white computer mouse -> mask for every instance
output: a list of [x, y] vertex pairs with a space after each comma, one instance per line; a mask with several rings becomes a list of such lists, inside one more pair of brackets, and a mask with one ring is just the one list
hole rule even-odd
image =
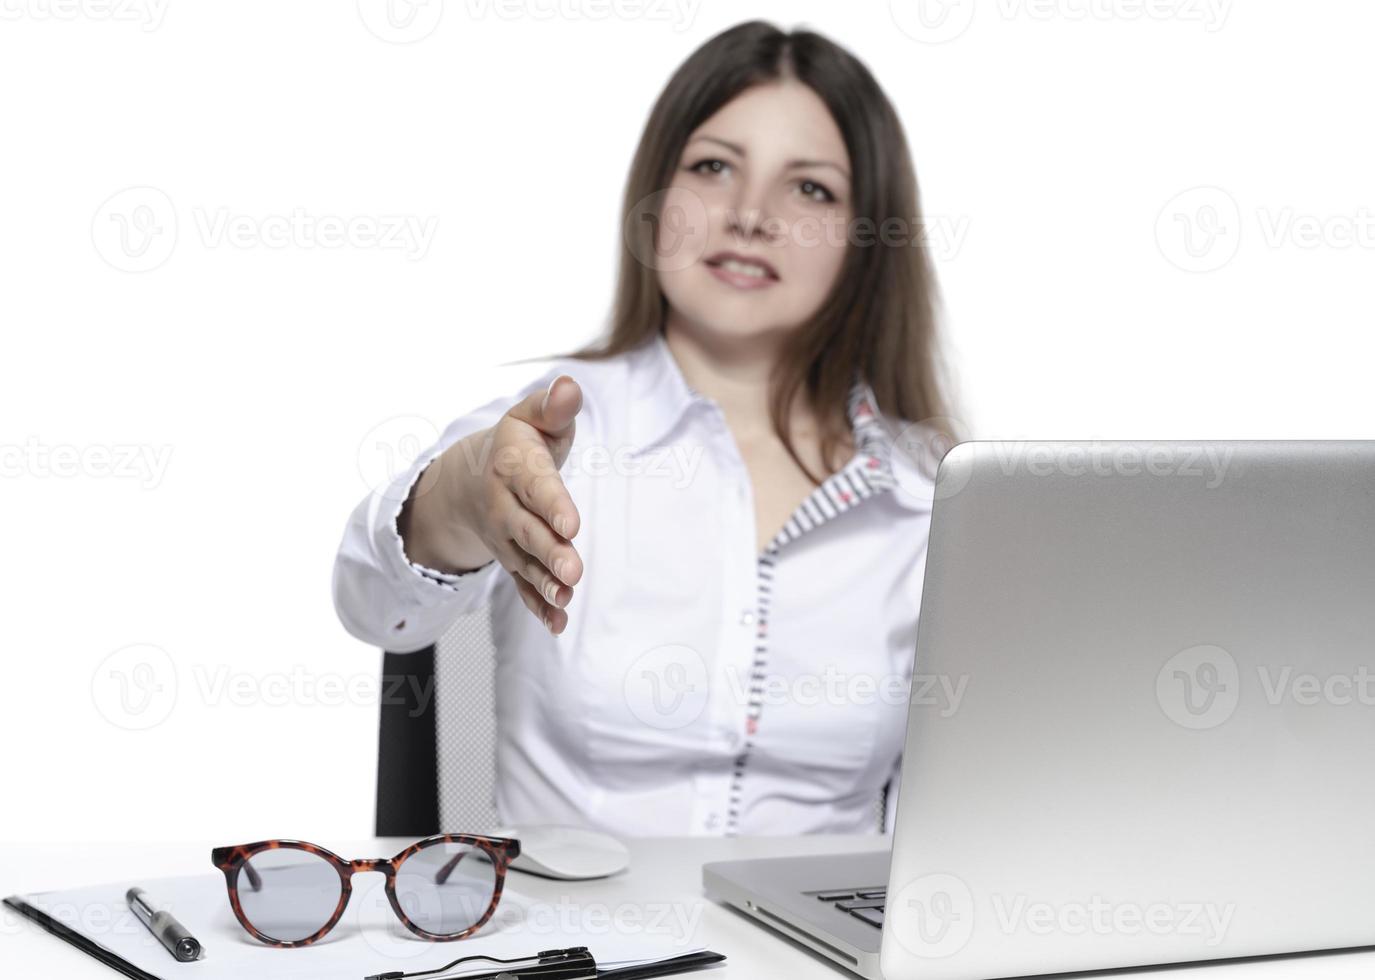
[[529, 826], [518, 828], [506, 828], [497, 832], [496, 836], [511, 837], [521, 841], [521, 854], [509, 865], [514, 869], [556, 879], [573, 880], [603, 878], [620, 872], [629, 867], [629, 851], [623, 843], [615, 838], [598, 832], [573, 827], [551, 826]]

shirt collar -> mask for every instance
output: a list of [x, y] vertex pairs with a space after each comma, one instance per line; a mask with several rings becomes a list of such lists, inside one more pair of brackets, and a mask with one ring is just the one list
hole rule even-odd
[[631, 398], [629, 409], [628, 429], [631, 436], [631, 452], [636, 455], [646, 452], [661, 443], [694, 403], [703, 397], [688, 385], [668, 346], [662, 330], [656, 330], [652, 338], [633, 351], [629, 382]]
[[[894, 452], [895, 442], [910, 440], [917, 427], [894, 420], [880, 413], [872, 388], [858, 375], [847, 396], [847, 411], [855, 446], [855, 455], [845, 467], [860, 467], [875, 489], [894, 489], [894, 498], [909, 509], [929, 510], [931, 505], [930, 479], [908, 452]], [[694, 404], [705, 403], [705, 398], [687, 383], [660, 329], [655, 331], [651, 339], [635, 350], [629, 386], [632, 396], [628, 423], [632, 454], [639, 455], [664, 442]]]
[[848, 405], [856, 449], [855, 456], [848, 465], [861, 468], [872, 486], [890, 490], [896, 502], [907, 509], [922, 512], [930, 512], [934, 498], [934, 466], [930, 464], [943, 440], [933, 426], [901, 420], [880, 413], [873, 390], [863, 380], [856, 380], [851, 392]]

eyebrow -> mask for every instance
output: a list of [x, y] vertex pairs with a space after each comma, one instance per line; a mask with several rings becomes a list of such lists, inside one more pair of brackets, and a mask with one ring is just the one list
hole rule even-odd
[[[785, 168], [792, 169], [807, 167], [828, 167], [833, 168], [849, 180], [850, 175], [844, 168], [834, 162], [822, 160], [796, 159], [787, 162]], [[704, 134], [700, 135], [689, 141], [689, 146], [693, 142], [704, 140], [718, 144], [727, 148], [742, 158], [747, 157], [746, 151], [741, 145], [719, 138]]]

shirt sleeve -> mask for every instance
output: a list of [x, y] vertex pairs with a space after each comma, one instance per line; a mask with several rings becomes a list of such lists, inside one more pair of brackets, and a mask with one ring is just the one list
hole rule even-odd
[[408, 468], [389, 483], [376, 488], [359, 503], [348, 519], [333, 567], [332, 588], [335, 610], [345, 629], [357, 639], [388, 651], [401, 653], [419, 651], [437, 641], [457, 617], [485, 605], [502, 570], [494, 559], [473, 570], [455, 574], [438, 572], [408, 560], [397, 526], [397, 518], [417, 479], [437, 456], [466, 436], [494, 425], [512, 406], [563, 372], [552, 366], [513, 395], [497, 398], [448, 424], [437, 443], [422, 452]]

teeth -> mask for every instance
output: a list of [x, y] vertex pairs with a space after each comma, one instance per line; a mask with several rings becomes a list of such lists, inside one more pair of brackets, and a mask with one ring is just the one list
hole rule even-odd
[[728, 271], [758, 278], [765, 278], [768, 274], [763, 267], [750, 263], [741, 262], [733, 259], [728, 259], [720, 263], [720, 267]]

